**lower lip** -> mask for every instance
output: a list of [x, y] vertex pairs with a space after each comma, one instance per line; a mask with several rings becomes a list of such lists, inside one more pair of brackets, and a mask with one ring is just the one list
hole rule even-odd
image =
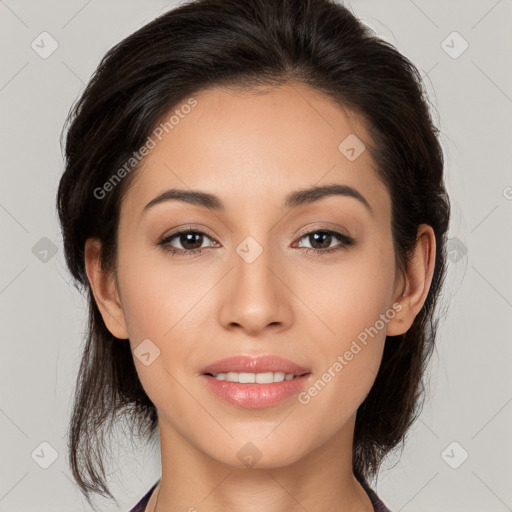
[[300, 392], [306, 383], [311, 374], [306, 374], [287, 381], [275, 382], [267, 384], [244, 383], [240, 383], [223, 380], [219, 380], [209, 375], [202, 375], [207, 385], [212, 392], [229, 403], [241, 407], [251, 409], [256, 409], [270, 407], [283, 401]]

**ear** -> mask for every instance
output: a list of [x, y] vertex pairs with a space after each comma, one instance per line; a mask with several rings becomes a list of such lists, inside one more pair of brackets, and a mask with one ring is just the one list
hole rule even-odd
[[394, 303], [399, 302], [402, 308], [397, 312], [394, 318], [390, 320], [387, 326], [387, 335], [393, 336], [403, 334], [410, 328], [415, 318], [423, 306], [428, 294], [432, 280], [435, 265], [436, 245], [434, 232], [431, 226], [425, 224], [421, 224], [418, 229], [415, 249], [412, 255], [407, 262], [407, 268], [400, 282], [398, 289], [395, 289], [395, 298]]
[[84, 255], [86, 273], [97, 305], [108, 329], [115, 337], [122, 339], [128, 339], [128, 334], [125, 317], [117, 287], [115, 276], [110, 272], [106, 272], [102, 269], [100, 257], [101, 253], [101, 241], [96, 238], [90, 238], [86, 241]]

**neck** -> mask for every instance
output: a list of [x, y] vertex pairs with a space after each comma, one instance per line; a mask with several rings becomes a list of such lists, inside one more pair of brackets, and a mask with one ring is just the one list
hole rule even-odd
[[161, 425], [160, 432], [162, 455], [162, 478], [147, 508], [147, 512], [168, 512], [178, 510], [195, 511], [207, 508], [211, 512], [224, 512], [242, 510], [246, 512], [288, 512], [293, 509], [311, 512], [349, 512], [373, 512], [373, 507], [368, 496], [352, 472], [352, 435], [350, 431], [342, 432], [327, 443], [313, 450], [300, 459], [285, 465], [267, 463], [265, 467], [242, 467], [226, 464], [210, 457], [190, 444], [176, 432]]

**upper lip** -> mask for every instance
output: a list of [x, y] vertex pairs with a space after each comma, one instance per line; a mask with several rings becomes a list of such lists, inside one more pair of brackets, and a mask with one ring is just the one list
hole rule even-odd
[[291, 361], [274, 355], [266, 355], [254, 357], [250, 356], [239, 355], [219, 360], [205, 367], [201, 371], [202, 374], [210, 374], [215, 375], [219, 373], [235, 372], [237, 373], [246, 372], [253, 373], [276, 372], [282, 372], [286, 374], [302, 375], [306, 373], [310, 373], [310, 370]]

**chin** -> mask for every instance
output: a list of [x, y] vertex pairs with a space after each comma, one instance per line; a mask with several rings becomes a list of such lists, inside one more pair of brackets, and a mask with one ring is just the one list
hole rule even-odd
[[[223, 464], [236, 468], [244, 468], [267, 469], [284, 467], [292, 464], [296, 462], [305, 455], [304, 439], [290, 440], [288, 445], [283, 445], [283, 439], [265, 439], [266, 433], [262, 436], [261, 432], [253, 437], [249, 436], [242, 438], [230, 439], [229, 443], [224, 444], [220, 450], [216, 447], [206, 451], [212, 458]], [[301, 446], [300, 451], [296, 446]]]

